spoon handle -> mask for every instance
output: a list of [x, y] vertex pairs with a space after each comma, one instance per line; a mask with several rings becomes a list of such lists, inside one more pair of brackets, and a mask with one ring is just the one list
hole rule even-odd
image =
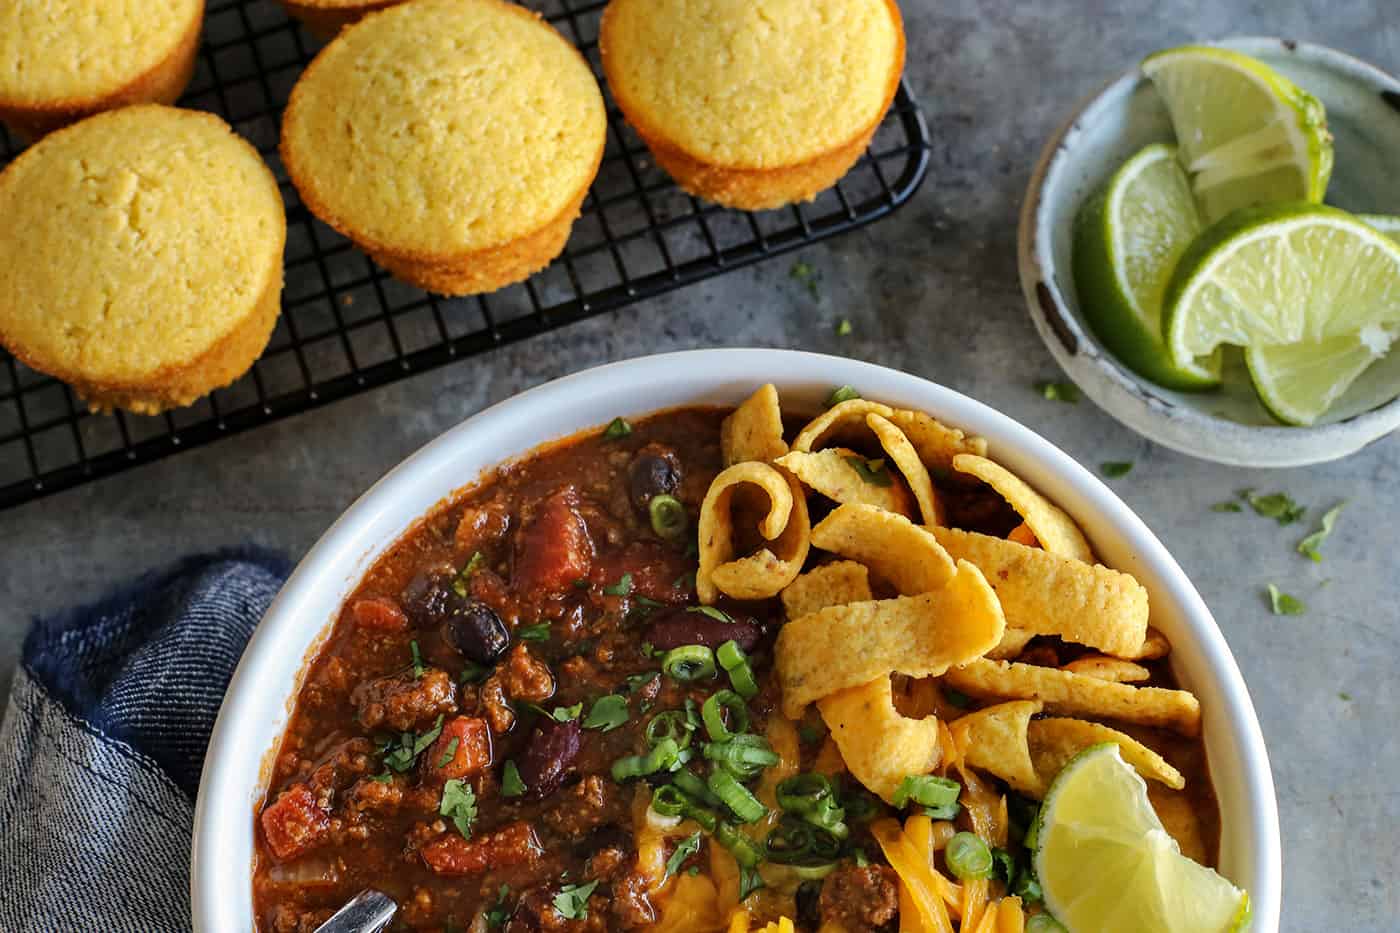
[[368, 889], [358, 894], [316, 929], [315, 933], [377, 933], [387, 925], [397, 911], [397, 904], [385, 894], [376, 890]]

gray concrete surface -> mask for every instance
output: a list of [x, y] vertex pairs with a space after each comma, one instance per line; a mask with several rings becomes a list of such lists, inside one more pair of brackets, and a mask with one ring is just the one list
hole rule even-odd
[[[192, 552], [253, 541], [300, 556], [348, 503], [401, 458], [465, 416], [529, 386], [602, 362], [664, 350], [717, 346], [784, 346], [845, 355], [907, 370], [975, 396], [1033, 427], [1087, 463], [1131, 459], [1133, 472], [1112, 484], [1174, 552], [1212, 607], [1245, 672], [1270, 745], [1283, 820], [1286, 930], [1395, 930], [1400, 914], [1400, 816], [1396, 612], [1400, 591], [1394, 520], [1400, 513], [1400, 438], [1393, 436], [1340, 463], [1284, 472], [1247, 471], [1197, 462], [1146, 442], [1086, 402], [1071, 406], [1043, 400], [1032, 389], [1033, 380], [1061, 376], [1027, 321], [1015, 275], [1015, 222], [1027, 177], [1041, 142], [1076, 101], [1144, 53], [1199, 37], [1272, 34], [1304, 38], [1341, 48], [1392, 70], [1400, 69], [1400, 23], [1382, 2], [1206, 2], [1048, 3], [904, 0], [910, 42], [908, 71], [937, 136], [931, 175], [916, 201], [893, 219], [801, 254], [823, 277], [817, 301], [789, 277], [791, 259], [781, 259], [648, 303], [8, 512], [0, 513], [0, 696], [10, 677], [29, 618], [90, 598], [137, 573]], [[1287, 491], [1317, 514], [1342, 498], [1350, 502], [1319, 565], [1292, 550], [1304, 527], [1285, 528], [1251, 514], [1218, 514], [1208, 508], [1243, 487]], [[1302, 617], [1271, 616], [1262, 591], [1272, 581], [1309, 603]], [[838, 339], [832, 327], [845, 316], [854, 333]]]

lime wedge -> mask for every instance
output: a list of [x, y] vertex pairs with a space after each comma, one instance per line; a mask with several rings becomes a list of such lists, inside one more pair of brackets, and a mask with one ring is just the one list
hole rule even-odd
[[1389, 215], [1363, 214], [1356, 217], [1361, 220], [1379, 232], [1400, 243], [1400, 217]]
[[1246, 347], [1251, 374], [1266, 406], [1284, 422], [1312, 424], [1366, 367], [1364, 352], [1374, 359], [1384, 354], [1400, 326], [1400, 245], [1350, 214], [1322, 205], [1296, 203], [1268, 205], [1240, 210], [1204, 231], [1184, 252], [1168, 286], [1163, 309], [1164, 333], [1170, 354], [1178, 367], [1210, 371], [1194, 361], [1214, 353], [1222, 343]]
[[1185, 46], [1156, 53], [1144, 60], [1141, 66], [1166, 103], [1185, 165], [1207, 222], [1212, 222], [1241, 207], [1280, 201], [1322, 201], [1333, 165], [1333, 149], [1323, 104], [1262, 62], [1238, 52], [1209, 46]]
[[1033, 861], [1049, 911], [1072, 933], [1131, 930], [1135, 933], [1225, 933], [1245, 929], [1249, 918], [1248, 895], [1218, 874], [1182, 855], [1175, 840], [1165, 831], [1149, 801], [1145, 782], [1122, 758], [1116, 743], [1092, 746], [1070, 761], [1052, 783], [1040, 810]]
[[1219, 380], [1174, 366], [1162, 340], [1161, 301], [1176, 262], [1201, 227], [1188, 179], [1177, 161], [1175, 147], [1155, 143], [1138, 152], [1113, 175], [1106, 187], [1082, 207], [1076, 220], [1073, 260], [1074, 280], [1085, 316], [1107, 348], [1134, 371], [1166, 387], [1188, 390], [1207, 388]]

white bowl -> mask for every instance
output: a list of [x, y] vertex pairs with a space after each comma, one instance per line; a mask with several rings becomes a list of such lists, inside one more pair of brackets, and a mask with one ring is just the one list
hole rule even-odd
[[1040, 436], [986, 406], [925, 380], [874, 365], [813, 354], [772, 350], [708, 350], [653, 356], [601, 367], [530, 390], [474, 416], [417, 452], [373, 486], [333, 525], [302, 561], [260, 624], [237, 668], [212, 735], [196, 806], [192, 855], [192, 904], [196, 933], [244, 933], [252, 927], [250, 868], [254, 850], [254, 811], [265, 790], [266, 763], [285, 726], [305, 662], [326, 634], [342, 602], [379, 555], [435, 504], [503, 460], [515, 458], [548, 441], [623, 416], [690, 404], [736, 404], [766, 380], [776, 383], [787, 405], [816, 411], [834, 385], [854, 385], [867, 397], [923, 410], [988, 439], [991, 453], [1074, 515], [1105, 562], [1135, 575], [1151, 593], [1153, 623], [1171, 639], [1173, 667], [1183, 684], [1200, 697], [1204, 713], [1204, 738], [1222, 815], [1221, 871], [1251, 892], [1257, 933], [1276, 933], [1280, 912], [1281, 862], [1276, 799], [1262, 734], [1241, 674], [1214, 619], [1181, 569], [1147, 527], [1096, 477]]
[[[1279, 426], [1258, 401], [1242, 368], [1229, 374], [1223, 392], [1183, 393], [1159, 387], [1117, 361], [1098, 339], [1080, 311], [1071, 269], [1072, 228], [1080, 206], [1133, 154], [1149, 143], [1174, 140], [1169, 118], [1160, 97], [1136, 67], [1088, 100], [1047, 143], [1030, 181], [1021, 216], [1019, 234], [1020, 278], [1032, 320], [1052, 355], [1091, 399], [1118, 420], [1160, 444], [1206, 460], [1251, 467], [1288, 467], [1328, 461], [1348, 455], [1400, 425], [1400, 352], [1392, 352], [1357, 381], [1319, 424], [1305, 428]], [[1400, 81], [1376, 68], [1335, 50], [1302, 42], [1271, 38], [1240, 38], [1213, 43], [1258, 57], [1325, 103], [1337, 157], [1326, 201], [1349, 211], [1369, 213], [1400, 213], [1400, 177], [1393, 168], [1400, 151]]]

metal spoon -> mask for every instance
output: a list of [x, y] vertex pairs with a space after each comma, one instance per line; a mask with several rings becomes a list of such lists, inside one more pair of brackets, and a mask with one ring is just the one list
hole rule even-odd
[[386, 927], [397, 911], [397, 904], [387, 895], [377, 890], [369, 889], [358, 894], [320, 926], [316, 928], [315, 933], [378, 933]]

